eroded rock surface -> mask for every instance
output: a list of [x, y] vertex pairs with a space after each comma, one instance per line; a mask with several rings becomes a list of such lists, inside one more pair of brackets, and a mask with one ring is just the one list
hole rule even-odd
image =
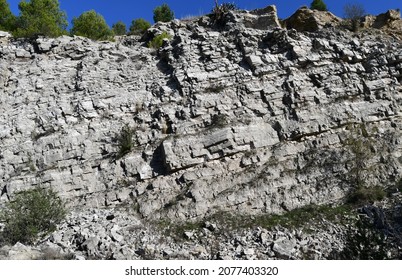
[[[401, 116], [402, 92], [402, 42], [392, 37], [349, 32], [331, 28], [309, 33], [280, 28], [274, 7], [252, 12], [232, 12], [225, 28], [211, 28], [208, 16], [195, 21], [162, 23], [153, 27], [148, 37], [166, 30], [173, 38], [156, 52], [133, 36], [116, 42], [96, 42], [80, 37], [41, 38], [31, 41], [10, 39], [7, 34], [0, 33], [0, 175], [1, 203], [13, 198], [13, 193], [36, 186], [54, 188], [75, 209], [82, 209], [83, 213], [92, 209], [110, 209], [129, 204], [135, 210], [134, 219], [179, 221], [201, 219], [216, 213], [225, 212], [253, 215], [283, 213], [309, 204], [336, 204], [342, 202], [358, 180], [363, 179], [369, 185], [393, 186], [402, 176]], [[107, 257], [99, 239], [106, 238], [126, 249], [126, 224], [106, 227], [102, 236], [91, 235], [92, 228], [80, 233], [83, 247], [94, 256]], [[298, 253], [288, 249], [299, 245], [291, 238], [275, 240], [270, 237], [268, 257], [296, 258]], [[120, 137], [128, 126], [132, 142], [128, 151], [122, 152]], [[357, 157], [364, 152], [364, 167], [356, 179]], [[358, 152], [353, 144], [363, 138], [369, 149]], [[53, 236], [53, 240], [64, 247], [73, 246], [63, 243], [71, 237]], [[255, 257], [252, 251], [246, 249], [240, 255]], [[128, 247], [125, 257], [137, 254]], [[73, 236], [80, 232], [80, 225], [75, 225]], [[204, 249], [196, 247], [195, 252], [202, 255]], [[81, 215], [76, 213], [74, 219], [79, 222]]]

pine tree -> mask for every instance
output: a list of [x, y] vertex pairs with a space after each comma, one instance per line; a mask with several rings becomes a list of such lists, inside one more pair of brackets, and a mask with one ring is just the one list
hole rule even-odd
[[154, 12], [154, 14], [153, 18], [155, 22], [168, 22], [174, 19], [174, 13], [167, 4], [162, 4], [162, 5], [155, 8], [153, 12]]
[[13, 31], [15, 27], [15, 22], [16, 18], [12, 13], [6, 0], [0, 0], [0, 30], [11, 31]]
[[118, 22], [112, 25], [112, 29], [115, 35], [119, 36], [126, 35], [127, 31], [126, 25], [122, 21], [118, 21]]
[[22, 0], [19, 4], [20, 16], [18, 17], [16, 22], [17, 28], [13, 34], [17, 37], [32, 37], [38, 35], [42, 35], [52, 37], [57, 37], [66, 34], [67, 21], [65, 12], [60, 10], [60, 5], [58, 0], [32, 0], [28, 2]]
[[141, 35], [145, 33], [151, 26], [151, 24], [146, 20], [142, 18], [137, 19], [133, 20], [129, 29], [129, 34], [132, 35]]
[[107, 24], [103, 16], [97, 13], [93, 10], [82, 13], [78, 18], [74, 18], [72, 21], [73, 26], [71, 30], [71, 35], [83, 36], [95, 40], [108, 40], [112, 39], [113, 35], [112, 31]]

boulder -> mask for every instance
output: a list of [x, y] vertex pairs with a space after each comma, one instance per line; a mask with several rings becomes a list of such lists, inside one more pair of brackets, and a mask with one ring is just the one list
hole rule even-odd
[[326, 27], [330, 27], [337, 26], [342, 20], [342, 19], [327, 11], [310, 10], [306, 7], [301, 7], [292, 15], [284, 21], [287, 29], [295, 29], [298, 31], [304, 31], [313, 32], [321, 29]]
[[0, 31], [0, 45], [6, 45], [9, 41], [12, 36], [10, 33], [4, 31]]
[[228, 16], [228, 21], [227, 25], [229, 26], [233, 25], [240, 26], [244, 25], [244, 27], [249, 28], [261, 30], [267, 30], [279, 27], [281, 27], [277, 14], [276, 6], [271, 5], [264, 8], [251, 11], [231, 11]]
[[365, 17], [364, 18], [363, 23], [363, 27], [366, 28], [374, 28], [378, 29], [389, 28], [394, 28], [396, 24], [397, 25], [402, 23], [400, 10], [388, 10], [387, 12], [380, 14], [376, 16], [369, 15]]

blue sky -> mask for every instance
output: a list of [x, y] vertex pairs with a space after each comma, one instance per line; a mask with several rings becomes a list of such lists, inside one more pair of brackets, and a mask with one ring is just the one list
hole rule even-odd
[[[214, 4], [214, 0], [147, 0], [143, 1], [139, 0], [59, 0], [62, 10], [66, 11], [70, 24], [73, 17], [78, 17], [82, 12], [93, 9], [104, 16], [109, 25], [121, 20], [129, 26], [132, 20], [140, 17], [144, 18], [153, 23], [153, 9], [163, 3], [167, 3], [175, 13], [175, 17], [179, 19], [191, 15], [199, 15], [209, 13]], [[249, 10], [264, 7], [273, 4], [277, 6], [279, 18], [285, 18], [289, 16], [300, 7], [304, 5], [309, 5], [313, 0], [269, 0], [219, 0], [218, 3], [229, 2], [234, 3], [240, 8]], [[339, 16], [343, 16], [343, 6], [348, 3], [362, 3], [369, 14], [378, 14], [386, 11], [390, 9], [402, 8], [402, 0], [362, 0], [358, 1], [350, 0], [324, 0], [329, 10]], [[21, 0], [8, 0], [12, 10], [16, 14], [18, 14], [18, 4]]]

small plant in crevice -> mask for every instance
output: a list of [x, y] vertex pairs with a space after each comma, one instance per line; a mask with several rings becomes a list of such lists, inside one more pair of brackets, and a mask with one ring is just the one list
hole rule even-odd
[[220, 5], [219, 5], [217, 0], [215, 0], [215, 5], [211, 12], [211, 13], [210, 17], [213, 23], [214, 24], [218, 26], [223, 26], [225, 23], [225, 17], [228, 12], [234, 10], [238, 10], [238, 7], [233, 3], [224, 3]]
[[229, 122], [228, 117], [226, 115], [220, 114], [216, 114], [218, 115], [213, 115], [211, 118], [211, 126], [221, 128], [225, 127]]
[[129, 153], [133, 149], [134, 145], [133, 137], [134, 133], [134, 131], [127, 125], [125, 125], [121, 130], [120, 134], [117, 138], [119, 149], [117, 156], [118, 159]]
[[164, 39], [166, 39], [170, 40], [172, 37], [165, 31], [161, 34], [156, 36], [149, 42], [148, 43], [148, 47], [154, 49], [158, 49], [162, 47]]
[[5, 243], [13, 245], [18, 242], [29, 245], [33, 244], [39, 239], [44, 237], [55, 230], [57, 225], [66, 217], [66, 210], [63, 201], [58, 197], [57, 193], [50, 189], [45, 189], [37, 187], [33, 189], [22, 191], [16, 194], [13, 200], [7, 203], [0, 213], [0, 219], [4, 224], [4, 228], [0, 235], [0, 240]]

